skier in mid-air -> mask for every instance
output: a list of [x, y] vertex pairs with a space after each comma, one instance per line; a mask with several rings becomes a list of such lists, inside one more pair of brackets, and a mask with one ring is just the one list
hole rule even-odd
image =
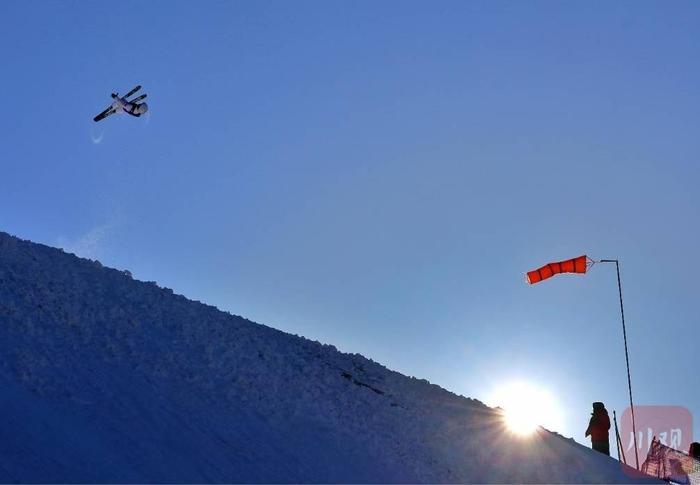
[[143, 94], [129, 101], [127, 98], [137, 92], [142, 87], [138, 85], [124, 96], [120, 97], [117, 93], [112, 93], [111, 96], [115, 101], [106, 109], [101, 113], [94, 117], [93, 121], [97, 122], [115, 113], [125, 112], [135, 117], [139, 117], [148, 111], [148, 104], [139, 102], [147, 97], [147, 94]]

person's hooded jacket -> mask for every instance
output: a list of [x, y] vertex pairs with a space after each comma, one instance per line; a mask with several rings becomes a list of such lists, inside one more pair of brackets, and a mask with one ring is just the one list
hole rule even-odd
[[585, 436], [591, 436], [592, 441], [609, 441], [608, 432], [610, 428], [610, 421], [608, 413], [604, 406], [604, 404], [600, 402], [595, 402], [593, 405], [593, 412]]

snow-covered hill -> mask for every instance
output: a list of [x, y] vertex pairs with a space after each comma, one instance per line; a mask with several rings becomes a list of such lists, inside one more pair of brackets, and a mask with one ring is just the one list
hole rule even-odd
[[134, 281], [130, 275], [49, 247], [24, 241], [0, 232], [0, 481], [45, 482], [622, 482], [631, 481], [616, 462], [544, 429], [529, 441], [511, 436], [504, 428], [498, 412], [475, 400], [463, 398], [422, 380], [403, 376], [359, 355], [341, 354], [334, 347], [287, 334], [187, 299], [152, 283]]

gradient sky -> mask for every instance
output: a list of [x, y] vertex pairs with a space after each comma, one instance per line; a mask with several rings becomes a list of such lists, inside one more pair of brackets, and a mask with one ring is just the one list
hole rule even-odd
[[[695, 435], [700, 436], [700, 388], [698, 381], [700, 238], [699, 220], [700, 4], [696, 2], [284, 1], [236, 2], [90, 2], [0, 1], [0, 49], [3, 116], [0, 121], [0, 230], [87, 256], [249, 319], [367, 356], [402, 373], [427, 379], [460, 394], [485, 400], [502, 383], [522, 378], [551, 390], [566, 411], [561, 432], [583, 443], [592, 400], [601, 400], [621, 414], [628, 400], [614, 266], [597, 265], [587, 276], [563, 276], [530, 288], [523, 273], [549, 261], [578, 256], [621, 259], [635, 403], [683, 405], [696, 414]], [[107, 106], [110, 91], [124, 92], [141, 83], [152, 111], [146, 119], [115, 116], [95, 125], [91, 118]]]

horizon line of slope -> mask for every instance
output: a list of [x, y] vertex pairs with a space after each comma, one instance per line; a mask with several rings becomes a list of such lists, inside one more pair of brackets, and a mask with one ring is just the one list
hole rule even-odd
[[404, 376], [358, 354], [343, 354], [333, 347], [273, 329], [176, 294], [153, 283], [134, 280], [129, 274], [59, 250], [0, 233], [0, 309], [2, 402], [17, 426], [0, 430], [0, 472], [23, 481], [64, 481], [429, 482], [562, 482], [629, 482], [617, 462], [549, 432], [538, 433], [532, 441], [514, 440], [506, 432], [498, 412], [476, 400], [462, 397], [424, 380]]

